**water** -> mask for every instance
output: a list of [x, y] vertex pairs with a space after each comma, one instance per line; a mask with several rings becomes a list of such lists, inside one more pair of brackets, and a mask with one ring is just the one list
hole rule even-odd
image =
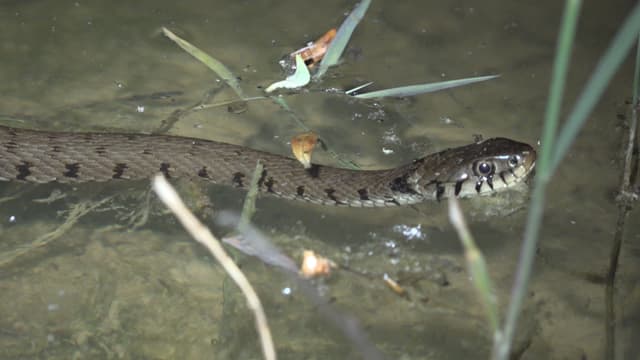
[[[79, 186], [0, 184], [1, 197], [18, 196], [0, 204], [1, 259], [7, 262], [0, 269], [0, 346], [2, 358], [212, 358], [260, 358], [260, 352], [252, 318], [240, 293], [203, 249], [194, 243], [152, 197], [148, 217], [142, 227], [147, 201], [148, 183]], [[151, 131], [176, 111], [195, 105], [209, 92], [211, 104], [235, 98], [210, 71], [159, 34], [160, 25], [169, 28], [228, 65], [241, 79], [241, 87], [252, 96], [282, 76], [277, 60], [338, 24], [353, 3], [341, 1], [314, 3], [258, 1], [111, 2], [7, 1], [0, 3], [1, 115], [4, 124], [41, 129]], [[374, 2], [351, 42], [345, 62], [308, 91], [285, 97], [290, 106], [335, 152], [368, 168], [392, 167], [441, 148], [471, 142], [476, 133], [485, 137], [504, 136], [535, 144], [540, 133], [561, 6], [556, 0], [528, 4], [494, 0], [442, 2]], [[335, 209], [261, 198], [255, 222], [286, 254], [297, 259], [304, 249], [311, 249], [368, 276], [342, 270], [316, 285], [336, 308], [357, 318], [369, 338], [390, 358], [466, 359], [487, 357], [491, 339], [484, 316], [469, 280], [457, 238], [446, 221], [446, 204], [426, 204], [414, 209]], [[617, 159], [623, 124], [617, 117], [630, 93], [631, 65], [627, 64], [614, 80], [551, 184], [532, 285], [515, 347], [527, 358], [601, 358], [604, 347], [604, 276], [616, 220], [614, 196], [621, 170]], [[253, 259], [236, 255], [263, 300], [281, 359], [358, 357], [357, 352], [287, 277]], [[216, 139], [287, 155], [289, 137], [303, 131], [289, 115], [268, 101], [256, 101], [243, 114], [230, 113], [225, 106], [184, 115], [170, 133]], [[463, 203], [478, 243], [487, 259], [502, 310], [506, 307], [524, 225], [527, 203], [515, 198], [476, 199]], [[629, 6], [590, 2], [585, 4], [574, 52], [566, 105], [571, 105]], [[622, 252], [617, 307], [620, 318], [618, 354], [630, 358], [636, 351], [638, 300], [638, 230], [637, 211], [631, 214]], [[349, 88], [371, 80], [377, 88], [500, 73], [499, 80], [410, 99], [360, 103], [320, 91], [325, 88]], [[213, 226], [213, 213], [225, 209], [240, 210], [243, 192], [181, 183], [178, 188]], [[55, 238], [46, 235], [62, 226], [73, 208], [115, 194], [119, 196], [94, 208]], [[410, 297], [399, 297], [382, 282], [385, 272], [402, 283]], [[336, 163], [331, 156], [317, 150], [317, 161]]]

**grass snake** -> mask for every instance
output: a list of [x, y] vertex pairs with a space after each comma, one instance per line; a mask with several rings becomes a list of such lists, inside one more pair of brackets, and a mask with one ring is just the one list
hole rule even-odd
[[54, 182], [80, 182], [145, 179], [159, 172], [170, 178], [186, 177], [203, 179], [218, 184], [246, 188], [258, 160], [264, 164], [264, 170], [259, 182], [260, 190], [283, 198], [307, 201], [315, 204], [358, 207], [376, 207], [406, 205], [452, 196], [465, 197], [488, 194], [505, 189], [526, 179], [535, 166], [536, 151], [530, 145], [503, 138], [493, 138], [477, 143], [441, 151], [395, 168], [383, 170], [352, 170], [319, 165], [306, 169], [294, 159], [231, 144], [201, 139], [161, 135], [99, 133], [46, 132], [0, 126], [0, 180], [15, 180], [39, 183]]

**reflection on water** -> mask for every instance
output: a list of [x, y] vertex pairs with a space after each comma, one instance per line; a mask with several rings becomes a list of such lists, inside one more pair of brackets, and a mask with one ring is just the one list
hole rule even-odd
[[[3, 358], [212, 358], [258, 358], [260, 354], [252, 317], [241, 294], [203, 250], [192, 242], [141, 183], [73, 186], [0, 183], [0, 320], [0, 346]], [[179, 112], [202, 102], [225, 103], [235, 96], [205, 68], [158, 34], [159, 26], [167, 26], [225, 63], [241, 78], [241, 85], [252, 97], [281, 76], [277, 59], [338, 24], [352, 5], [336, 0], [313, 5], [313, 16], [296, 2], [200, 1], [113, 3], [39, 1], [0, 3], [2, 72], [0, 118], [4, 124], [44, 129], [150, 132], [176, 116], [180, 118], [170, 133], [221, 140], [284, 154], [291, 136], [302, 131], [288, 113], [270, 101], [253, 101], [240, 115], [224, 106], [188, 113]], [[344, 63], [308, 91], [285, 97], [292, 110], [337, 153], [369, 169], [395, 166], [439, 149], [471, 142], [474, 135], [510, 137], [534, 144], [539, 136], [555, 39], [561, 4], [552, 0], [530, 5], [496, 0], [485, 2], [375, 2], [355, 34]], [[445, 219], [445, 204], [435, 202], [412, 208], [382, 209], [336, 209], [263, 198], [254, 222], [288, 255], [297, 259], [304, 249], [312, 249], [348, 268], [316, 284], [333, 306], [358, 318], [373, 342], [391, 358], [487, 358], [491, 336], [465, 270], [457, 238]], [[615, 160], [620, 135], [614, 127], [616, 106], [629, 96], [628, 69], [611, 87], [552, 183], [532, 287], [515, 347], [525, 358], [600, 358], [603, 348], [603, 285], [596, 281], [606, 267], [616, 212], [611, 193], [618, 181]], [[358, 358], [351, 345], [301, 295], [291, 280], [256, 260], [237, 253], [236, 257], [264, 301], [280, 358]], [[517, 194], [462, 202], [488, 263], [502, 308], [507, 303], [526, 213], [526, 199]], [[567, 97], [572, 100], [626, 10], [589, 2], [584, 10]], [[489, 74], [502, 73], [499, 80], [415, 98], [360, 103], [322, 89], [349, 88], [370, 80], [379, 88]], [[620, 354], [633, 354], [637, 325], [631, 325], [638, 312], [637, 280], [638, 221], [631, 220], [624, 244], [619, 282]], [[178, 187], [211, 226], [214, 213], [224, 209], [240, 210], [243, 194], [235, 190], [181, 183]], [[386, 274], [400, 283], [409, 296], [397, 296], [381, 279]], [[318, 162], [336, 163], [328, 154], [316, 150]]]

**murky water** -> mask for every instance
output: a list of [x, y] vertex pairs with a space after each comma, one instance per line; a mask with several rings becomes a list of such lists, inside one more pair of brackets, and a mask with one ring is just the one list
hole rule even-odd
[[[242, 296], [221, 270], [148, 192], [147, 182], [79, 186], [0, 184], [0, 205], [0, 352], [2, 358], [150, 358], [261, 358], [253, 320]], [[261, 95], [261, 89], [283, 76], [276, 60], [340, 23], [354, 2], [301, 3], [294, 1], [189, 1], [178, 2], [4, 1], [0, 3], [0, 75], [0, 115], [3, 124], [40, 129], [151, 132], [178, 110], [188, 109], [210, 94], [209, 104], [234, 100], [234, 95], [211, 72], [160, 34], [159, 26], [166, 26], [223, 62], [242, 79], [240, 84], [249, 95]], [[509, 137], [535, 144], [540, 133], [561, 6], [557, 1], [528, 3], [495, 0], [462, 2], [375, 1], [352, 39], [344, 63], [311, 89], [285, 98], [306, 125], [318, 132], [332, 150], [366, 168], [390, 167], [442, 148], [471, 142], [474, 135]], [[467, 274], [459, 243], [447, 222], [445, 204], [425, 204], [415, 208], [381, 209], [335, 209], [262, 197], [254, 223], [290, 256], [298, 258], [304, 249], [312, 249], [352, 268], [316, 284], [335, 308], [358, 319], [365, 333], [390, 359], [454, 359], [487, 358], [492, 338]], [[604, 347], [604, 277], [616, 220], [615, 192], [620, 174], [619, 150], [625, 101], [630, 95], [631, 67], [628, 63], [614, 80], [551, 185], [534, 276], [515, 347], [523, 359], [601, 359]], [[254, 259], [236, 255], [263, 300], [281, 359], [359, 358], [358, 352], [286, 276]], [[170, 133], [214, 139], [287, 154], [289, 137], [304, 130], [288, 114], [270, 101], [255, 101], [241, 114], [230, 113], [225, 105], [183, 115]], [[516, 195], [464, 201], [477, 242], [487, 258], [502, 309], [506, 309], [526, 214], [526, 203]], [[580, 21], [566, 104], [571, 105], [630, 4], [587, 3]], [[640, 301], [638, 290], [639, 223], [637, 210], [631, 214], [622, 251], [617, 303], [619, 356], [626, 359], [636, 355]], [[360, 102], [322, 91], [327, 88], [348, 88], [372, 80], [376, 89], [496, 73], [503, 75], [499, 80], [410, 99]], [[177, 186], [213, 227], [212, 215], [222, 209], [240, 210], [244, 193], [224, 188], [181, 183]], [[384, 272], [401, 282], [410, 296], [399, 297], [381, 281]], [[334, 164], [336, 160], [319, 150], [317, 161]]]

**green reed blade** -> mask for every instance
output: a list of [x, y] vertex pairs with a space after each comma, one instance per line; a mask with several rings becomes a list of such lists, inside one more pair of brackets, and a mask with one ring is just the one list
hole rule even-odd
[[212, 57], [185, 40], [179, 37], [165, 27], [161, 27], [164, 34], [192, 56], [204, 64], [214, 72], [229, 86], [234, 90], [239, 97], [243, 100], [247, 98], [244, 93], [239, 84], [238, 78], [221, 62]]
[[633, 106], [637, 106], [638, 102], [638, 95], [640, 84], [640, 34], [637, 39], [636, 50], [635, 63], [633, 83], [633, 91], [632, 102]]
[[[515, 330], [530, 279], [542, 217], [548, 176], [537, 177], [535, 182], [528, 214], [523, 243], [520, 253], [519, 262], [503, 329], [504, 336], [495, 338], [492, 353], [493, 359], [507, 360], [509, 356]], [[581, 4], [581, 0], [567, 0], [562, 20], [555, 57], [553, 74], [543, 132], [542, 146], [540, 150], [540, 160], [537, 165], [536, 171], [547, 172], [550, 156], [550, 152], [554, 150], [553, 141], [565, 84], [566, 75]]]
[[553, 172], [563, 159], [572, 143], [598, 101], [613, 76], [618, 69], [632, 47], [635, 43], [637, 37], [640, 30], [640, 4], [637, 4], [629, 15], [612, 41], [609, 47], [601, 59], [571, 112], [562, 131], [558, 134], [556, 145], [553, 152], [549, 173]]
[[375, 91], [354, 95], [354, 97], [364, 99], [387, 97], [405, 97], [428, 93], [461, 86], [483, 81], [490, 80], [498, 77], [501, 75], [488, 75], [490, 76], [485, 76], [452, 80], [448, 81], [432, 83], [413, 85], [393, 88]]
[[449, 213], [449, 220], [456, 230], [463, 246], [469, 274], [471, 275], [472, 281], [475, 288], [485, 309], [491, 328], [494, 333], [494, 338], [500, 338], [499, 318], [497, 306], [497, 300], [493, 285], [492, 285], [485, 259], [476, 244], [469, 230], [459, 205], [458, 200], [454, 197], [450, 197], [448, 203]]
[[244, 229], [244, 227], [250, 223], [253, 216], [256, 210], [255, 202], [258, 195], [259, 189], [259, 181], [262, 176], [264, 168], [263, 164], [258, 160], [254, 171], [252, 177], [249, 188], [246, 194], [240, 219], [238, 225], [238, 229]]
[[324, 56], [314, 77], [316, 79], [320, 79], [325, 74], [329, 67], [337, 64], [353, 32], [364, 16], [372, 0], [362, 0], [352, 11], [341, 25], [337, 32], [335, 37], [331, 42]]

